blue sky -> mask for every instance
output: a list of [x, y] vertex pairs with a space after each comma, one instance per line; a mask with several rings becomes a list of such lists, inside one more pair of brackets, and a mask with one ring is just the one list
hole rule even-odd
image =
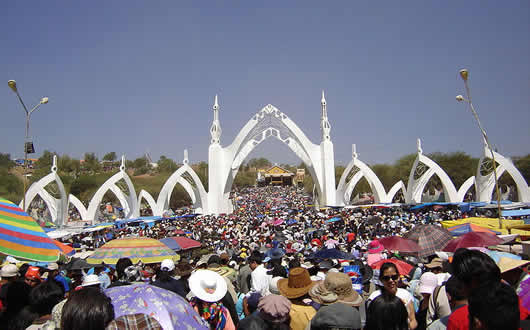
[[[80, 158], [84, 152], [92, 151], [100, 155], [112, 151], [135, 158], [148, 151], [155, 160], [162, 154], [181, 161], [184, 148], [188, 148], [191, 162], [207, 160], [213, 96], [219, 93], [222, 145], [228, 145], [251, 117], [268, 103], [273, 104], [293, 120], [314, 143], [320, 143], [320, 92], [325, 89], [336, 163], [345, 165], [351, 157], [351, 144], [356, 143], [361, 159], [368, 163], [390, 163], [416, 149], [416, 138], [422, 137], [424, 152], [464, 151], [474, 156], [481, 154], [481, 135], [468, 108], [455, 100], [455, 95], [465, 93], [457, 71], [464, 66], [470, 70], [470, 82], [474, 103], [493, 144], [505, 156], [529, 154], [530, 129], [530, 1], [406, 1], [331, 1], [234, 1], [230, 2], [196, 1], [3, 1], [0, 5], [1, 42], [0, 71], [5, 82], [0, 91], [2, 152], [9, 152], [14, 157], [21, 156], [24, 133], [24, 115], [16, 98], [6, 83], [14, 78], [28, 107], [36, 104], [42, 96], [49, 96], [50, 103], [41, 107], [32, 117], [30, 134], [39, 153], [46, 149]], [[279, 142], [269, 139], [257, 148], [249, 157], [266, 157], [273, 162], [299, 164], [298, 158]]]

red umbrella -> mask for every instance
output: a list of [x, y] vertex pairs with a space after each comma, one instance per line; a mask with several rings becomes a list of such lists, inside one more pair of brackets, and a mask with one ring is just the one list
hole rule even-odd
[[404, 252], [420, 252], [421, 248], [415, 241], [408, 239], [403, 238], [399, 236], [388, 236], [390, 237], [385, 237], [377, 240], [388, 250]]
[[183, 235], [186, 233], [182, 230], [175, 230], [174, 234], [175, 233], [177, 235]]
[[503, 242], [502, 240], [495, 235], [487, 232], [470, 232], [463, 235], [458, 238], [451, 240], [443, 250], [449, 252], [455, 252], [458, 248], [477, 247], [485, 247], [499, 244]]
[[385, 259], [377, 262], [371, 265], [371, 268], [376, 269], [380, 269], [383, 264], [387, 262], [390, 262], [395, 264], [397, 268], [399, 273], [402, 274], [407, 275], [413, 268], [413, 266], [403, 261], [396, 259]]

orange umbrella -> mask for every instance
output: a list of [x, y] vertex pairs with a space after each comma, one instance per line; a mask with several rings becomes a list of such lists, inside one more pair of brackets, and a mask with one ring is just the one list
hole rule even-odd
[[75, 250], [71, 247], [67, 245], [56, 240], [53, 240], [53, 242], [57, 247], [61, 249], [62, 253], [68, 256], [75, 254]]

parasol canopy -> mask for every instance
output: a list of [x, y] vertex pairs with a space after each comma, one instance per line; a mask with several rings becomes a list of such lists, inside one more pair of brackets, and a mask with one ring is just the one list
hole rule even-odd
[[313, 259], [337, 259], [352, 260], [356, 258], [352, 255], [346, 252], [344, 252], [334, 248], [326, 248], [318, 251], [313, 255]]
[[178, 237], [169, 237], [161, 239], [160, 242], [172, 250], [178, 251], [183, 250], [199, 247], [201, 246], [201, 243], [192, 239], [186, 237], [180, 236], [176, 236]]
[[53, 240], [54, 244], [61, 250], [63, 254], [67, 256], [71, 256], [75, 254], [76, 253], [75, 249], [70, 246], [56, 240]]
[[115, 314], [115, 318], [125, 315], [140, 313], [149, 315], [157, 320], [164, 329], [209, 329], [209, 327], [205, 322], [187, 301], [178, 295], [168, 290], [145, 284], [134, 284], [132, 285], [120, 286], [107, 289], [104, 293], [111, 299]]
[[176, 255], [172, 250], [158, 240], [144, 237], [139, 237], [137, 238], [124, 238], [112, 240], [108, 242], [96, 250], [94, 254], [87, 259], [87, 262], [91, 264], [98, 264], [103, 263], [114, 265], [121, 258], [129, 257], [134, 264], [141, 260], [144, 263], [156, 263], [161, 262], [165, 259], [173, 259]]
[[497, 234], [501, 234], [500, 232], [471, 223], [466, 223], [458, 225], [447, 228], [450, 233], [454, 236], [461, 236], [467, 233], [472, 232], [487, 232], [495, 235]]
[[383, 264], [389, 262], [395, 264], [397, 268], [399, 273], [402, 275], [406, 275], [410, 273], [410, 272], [414, 267], [406, 262], [396, 259], [383, 259], [371, 265], [371, 268], [376, 269], [380, 269]]
[[403, 238], [399, 236], [390, 236], [379, 239], [378, 240], [387, 250], [403, 252], [420, 252], [421, 248], [415, 241], [408, 239]]
[[39, 224], [25, 212], [15, 204], [5, 199], [0, 198], [0, 253], [29, 260], [45, 262], [53, 262], [58, 260], [61, 251], [47, 235]]
[[421, 249], [418, 253], [418, 257], [424, 257], [432, 255], [437, 251], [441, 251], [452, 239], [452, 235], [448, 230], [438, 226], [432, 225], [416, 225], [413, 229], [406, 233], [403, 237], [415, 241], [419, 245]]
[[489, 233], [483, 232], [471, 232], [459, 237], [454, 239], [447, 244], [443, 251], [451, 252], [455, 252], [458, 248], [479, 247], [485, 247], [499, 244], [503, 241], [495, 235]]

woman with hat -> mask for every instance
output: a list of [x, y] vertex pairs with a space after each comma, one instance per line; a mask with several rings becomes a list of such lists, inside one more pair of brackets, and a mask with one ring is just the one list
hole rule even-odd
[[315, 307], [306, 304], [303, 300], [307, 298], [310, 302], [309, 294], [310, 289], [317, 283], [311, 280], [309, 273], [305, 268], [298, 267], [290, 270], [289, 277], [286, 279], [280, 279], [277, 284], [279, 290], [282, 295], [290, 300], [292, 304], [291, 309], [289, 314], [290, 318], [290, 327], [294, 330], [304, 330], [316, 313]]
[[221, 275], [213, 271], [207, 270], [198, 270], [190, 276], [189, 281], [190, 289], [194, 296], [191, 300], [190, 303], [202, 318], [209, 323], [211, 329], [222, 330], [235, 330], [235, 326], [228, 310], [221, 301], [228, 291], [226, 282]]

